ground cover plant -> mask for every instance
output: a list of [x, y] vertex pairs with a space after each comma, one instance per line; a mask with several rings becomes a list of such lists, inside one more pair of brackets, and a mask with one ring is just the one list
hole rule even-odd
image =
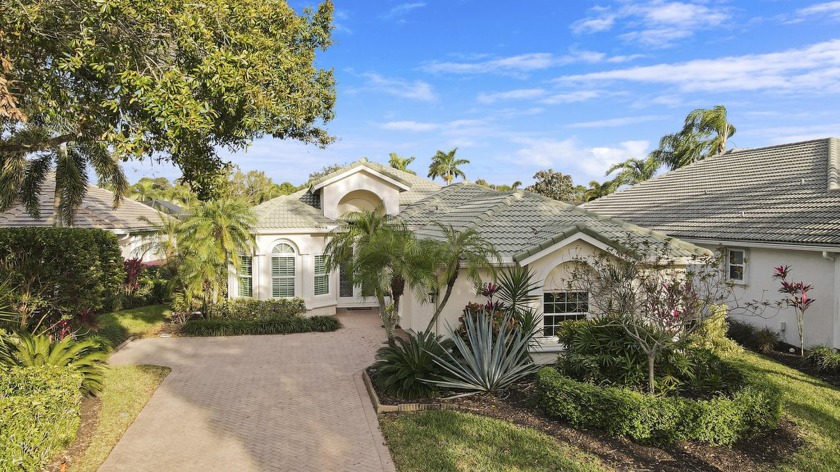
[[469, 471], [504, 471], [517, 470], [540, 471], [596, 471], [605, 470], [594, 456], [583, 453], [575, 448], [559, 444], [553, 438], [533, 430], [519, 427], [503, 421], [452, 411], [428, 411], [420, 413], [386, 416], [381, 419], [382, 431], [391, 450], [396, 467], [401, 472], [438, 470]]
[[101, 314], [95, 318], [95, 326], [85, 335], [98, 335], [108, 340], [112, 346], [116, 347], [130, 337], [143, 337], [156, 335], [161, 331], [171, 313], [166, 305], [160, 304]]
[[342, 327], [340, 322], [335, 316], [315, 316], [311, 317], [295, 316], [286, 316], [273, 318], [234, 320], [218, 319], [197, 319], [187, 321], [180, 329], [180, 334], [195, 336], [221, 336], [244, 335], [289, 334], [311, 332], [323, 332], [334, 331]]

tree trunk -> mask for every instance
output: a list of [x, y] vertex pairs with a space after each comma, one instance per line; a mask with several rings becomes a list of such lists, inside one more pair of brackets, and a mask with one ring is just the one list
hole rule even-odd
[[797, 323], [798, 331], [800, 342], [800, 356], [804, 358], [804, 314], [801, 310], [797, 309]]
[[390, 317], [387, 312], [387, 306], [385, 302], [384, 295], [380, 294], [377, 294], [377, 300], [379, 305], [380, 313], [380, 318], [383, 324], [386, 334], [387, 340], [389, 345], [393, 345], [394, 341], [394, 326], [390, 322]]
[[650, 394], [654, 394], [655, 384], [655, 369], [654, 371], [655, 363], [656, 353], [657, 352], [653, 351], [647, 354], [648, 368], [648, 390]]
[[[60, 213], [61, 197], [60, 190], [58, 186], [58, 176], [56, 173], [55, 178], [53, 208], [54, 227], [65, 227], [62, 215]], [[60, 153], [62, 159], [67, 160], [67, 144], [65, 143], [60, 144], [58, 152]]]
[[458, 270], [457, 268], [454, 274], [447, 282], [446, 290], [444, 296], [440, 301], [428, 325], [427, 326], [426, 331], [428, 332], [435, 328], [435, 334], [438, 334], [436, 328], [436, 323], [443, 309], [446, 305], [450, 297], [455, 283], [458, 277]]

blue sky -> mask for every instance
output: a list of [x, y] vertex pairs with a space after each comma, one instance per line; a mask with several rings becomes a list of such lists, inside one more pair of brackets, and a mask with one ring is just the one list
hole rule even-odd
[[[363, 157], [385, 163], [389, 152], [418, 158], [410, 167], [424, 176], [434, 151], [458, 148], [458, 157], [472, 161], [464, 169], [469, 180], [483, 178], [492, 183], [531, 182], [535, 171], [549, 167], [573, 176], [575, 184], [604, 179], [605, 170], [628, 157], [644, 157], [664, 134], [676, 131], [690, 110], [724, 104], [737, 131], [730, 143], [736, 147], [755, 147], [840, 135], [840, 1], [820, 2], [777, 0], [733, 1], [622, 1], [529, 0], [518, 2], [485, 0], [367, 1], [336, 0], [334, 45], [316, 59], [320, 67], [334, 69], [338, 84], [336, 118], [326, 126], [338, 141], [325, 149], [272, 139], [256, 140], [246, 153], [222, 154], [245, 170], [261, 169], [278, 182], [303, 183], [310, 172], [332, 163], [348, 163]], [[164, 165], [130, 162], [124, 166], [132, 182], [145, 175], [178, 178], [178, 170]], [[297, 9], [307, 5], [303, 2], [292, 2]]]

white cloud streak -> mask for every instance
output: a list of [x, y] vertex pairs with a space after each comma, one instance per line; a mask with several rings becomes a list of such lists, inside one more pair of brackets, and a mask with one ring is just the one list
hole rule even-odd
[[367, 86], [393, 96], [414, 100], [423, 101], [436, 101], [437, 97], [430, 84], [419, 80], [411, 81], [393, 78], [387, 78], [381, 75], [374, 73], [367, 73], [362, 75], [367, 79]]
[[427, 3], [421, 2], [416, 2], [412, 3], [403, 3], [395, 6], [382, 16], [382, 18], [388, 20], [399, 19], [403, 19], [407, 15], [413, 11], [417, 9], [425, 7]]
[[840, 1], [833, 1], [831, 2], [819, 3], [800, 9], [796, 11], [797, 16], [804, 17], [818, 15], [825, 15], [835, 19], [840, 17]]
[[593, 51], [574, 51], [565, 55], [557, 55], [550, 53], [528, 53], [505, 57], [473, 62], [446, 62], [434, 61], [421, 66], [422, 71], [433, 73], [468, 74], [496, 74], [521, 76], [527, 73], [575, 63], [621, 63], [631, 61], [643, 55], [609, 56], [605, 53]]
[[603, 181], [605, 172], [613, 165], [632, 157], [646, 156], [649, 145], [648, 141], [624, 141], [615, 146], [582, 147], [575, 138], [571, 138], [563, 140], [526, 138], [522, 138], [514, 141], [525, 146], [515, 152], [516, 162], [532, 167], [543, 169], [549, 167], [564, 173], [573, 175], [578, 179], [577, 183], [584, 184], [591, 180]]
[[627, 117], [590, 121], [573, 123], [566, 126], [570, 128], [591, 129], [617, 127], [621, 127], [646, 122], [655, 121], [667, 118], [667, 117], [660, 115], [645, 115], [643, 116]]

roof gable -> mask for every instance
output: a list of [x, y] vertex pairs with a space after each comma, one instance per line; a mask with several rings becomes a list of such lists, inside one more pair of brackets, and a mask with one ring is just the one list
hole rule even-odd
[[362, 160], [326, 176], [311, 183], [310, 188], [310, 192], [314, 193], [327, 186], [356, 174], [361, 173], [365, 173], [387, 183], [401, 191], [406, 191], [411, 188], [405, 181], [396, 176], [390, 175], [380, 172], [368, 165], [367, 160]]

